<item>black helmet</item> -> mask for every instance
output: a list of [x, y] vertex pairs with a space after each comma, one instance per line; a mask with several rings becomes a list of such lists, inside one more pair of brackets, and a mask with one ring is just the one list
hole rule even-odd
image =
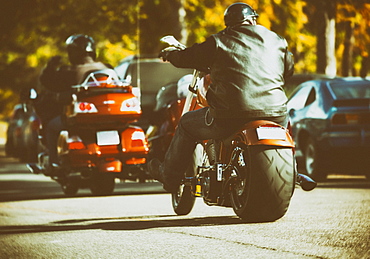
[[252, 24], [257, 18], [259, 16], [253, 8], [247, 4], [243, 3], [235, 3], [231, 5], [225, 10], [224, 17], [224, 21], [226, 26], [231, 26], [242, 23], [245, 21], [250, 20]]
[[79, 34], [77, 35], [73, 35], [71, 36], [66, 40], [67, 50], [71, 63], [81, 63], [83, 58], [87, 56], [88, 56], [92, 57], [95, 61], [96, 55], [95, 43], [94, 41], [91, 37], [86, 35]]

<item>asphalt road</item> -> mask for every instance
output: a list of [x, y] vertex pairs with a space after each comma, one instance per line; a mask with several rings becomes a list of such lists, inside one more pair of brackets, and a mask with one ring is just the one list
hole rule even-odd
[[247, 224], [240, 222], [231, 208], [209, 207], [198, 198], [192, 212], [186, 216], [176, 216], [172, 210], [170, 195], [164, 192], [160, 185], [155, 182], [142, 184], [130, 182], [117, 184], [114, 195], [105, 197], [93, 197], [88, 190], [80, 191], [76, 198], [66, 198], [57, 184], [46, 177], [28, 173], [24, 164], [20, 164], [14, 159], [5, 158], [0, 152], [0, 258], [166, 258], [370, 258], [370, 182], [362, 178], [335, 177], [322, 184], [311, 193], [296, 189], [288, 212], [283, 218], [275, 222], [259, 224]]

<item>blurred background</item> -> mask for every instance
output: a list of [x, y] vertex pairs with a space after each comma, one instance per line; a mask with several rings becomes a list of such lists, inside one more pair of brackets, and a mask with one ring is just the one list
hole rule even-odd
[[[37, 88], [39, 74], [50, 58], [55, 55], [62, 55], [65, 62], [68, 62], [64, 43], [68, 36], [81, 33], [91, 35], [97, 42], [98, 60], [109, 63], [115, 67], [125, 57], [135, 54], [157, 54], [162, 47], [159, 41], [161, 37], [171, 34], [187, 45], [203, 41], [207, 37], [224, 28], [223, 15], [225, 8], [236, 1], [228, 0], [78, 0], [0, 0], [0, 120], [5, 120], [19, 100], [20, 92], [24, 89]], [[304, 74], [315, 73], [331, 76], [367, 76], [369, 68], [370, 34], [370, 4], [368, 0], [250, 0], [245, 2], [255, 8], [260, 15], [258, 22], [286, 38], [295, 58], [295, 72]], [[2, 124], [0, 124], [0, 132], [4, 132]]]

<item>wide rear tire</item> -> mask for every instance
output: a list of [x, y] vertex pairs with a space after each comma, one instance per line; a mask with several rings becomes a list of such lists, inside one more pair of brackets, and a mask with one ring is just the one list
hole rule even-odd
[[294, 160], [293, 153], [291, 148], [278, 148], [270, 146], [251, 146], [241, 153], [237, 161], [234, 162], [234, 166], [237, 176], [233, 185], [231, 193], [231, 198], [232, 206], [236, 214], [243, 220], [249, 222], [269, 222], [274, 221], [284, 216], [289, 206], [292, 194], [294, 190], [296, 177], [294, 170]]
[[90, 180], [90, 190], [93, 195], [100, 196], [110, 195], [113, 193], [115, 185], [115, 179], [113, 175], [105, 174], [100, 174], [98, 173], [94, 175], [93, 174]]
[[[179, 187], [178, 191], [176, 193], [172, 193], [172, 205], [174, 210], [177, 215], [186, 215], [190, 213], [194, 205], [196, 197], [193, 195], [191, 186], [187, 186], [183, 182]], [[203, 146], [199, 143], [194, 150], [192, 162], [185, 173], [185, 177], [194, 177], [196, 174], [198, 165], [200, 165], [202, 160], [203, 152]]]

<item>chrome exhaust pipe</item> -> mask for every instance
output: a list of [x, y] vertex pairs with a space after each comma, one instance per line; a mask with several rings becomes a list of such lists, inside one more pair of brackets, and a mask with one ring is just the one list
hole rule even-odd
[[310, 177], [303, 174], [298, 173], [297, 176], [297, 184], [301, 186], [301, 188], [305, 191], [310, 191], [314, 189], [317, 185], [317, 183], [312, 179]]
[[42, 173], [42, 168], [41, 168], [35, 163], [29, 163], [26, 165], [28, 169], [29, 169], [31, 173], [35, 174], [39, 174]]

